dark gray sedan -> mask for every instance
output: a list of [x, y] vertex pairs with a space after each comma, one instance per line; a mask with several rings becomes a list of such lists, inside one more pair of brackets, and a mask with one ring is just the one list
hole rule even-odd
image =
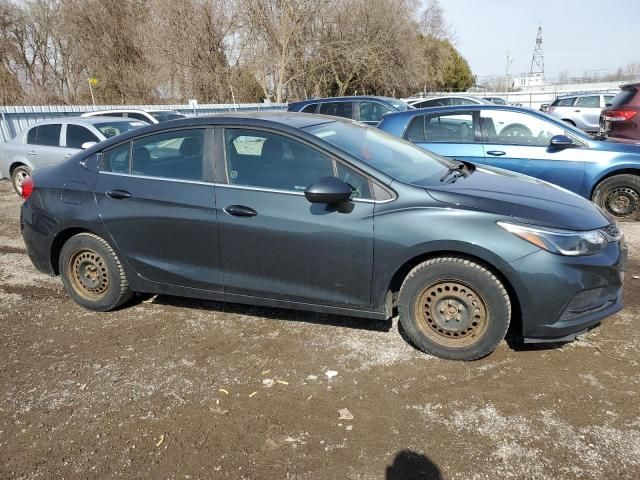
[[188, 119], [146, 127], [106, 141], [79, 154], [63, 164], [39, 169], [23, 187], [22, 229], [29, 256], [39, 270], [62, 277], [67, 293], [82, 306], [102, 312], [121, 306], [135, 292], [161, 293], [242, 303], [309, 310], [383, 320], [398, 311], [403, 328], [419, 349], [445, 358], [471, 360], [489, 354], [503, 338], [510, 325], [529, 342], [569, 340], [620, 309], [625, 246], [615, 222], [589, 201], [545, 182], [514, 173], [439, 157], [379, 130], [333, 117], [293, 113], [265, 113]]

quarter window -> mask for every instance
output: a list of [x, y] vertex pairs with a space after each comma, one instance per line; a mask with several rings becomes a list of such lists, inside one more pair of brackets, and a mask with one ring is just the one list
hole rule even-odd
[[49, 146], [60, 146], [60, 142], [61, 124], [47, 124], [34, 127], [27, 133], [27, 144]]
[[100, 164], [100, 171], [119, 173], [130, 173], [130, 143], [128, 142], [110, 149], [103, 152]]
[[336, 176], [352, 186], [354, 198], [371, 198], [370, 184], [367, 178], [305, 144], [284, 136], [268, 132], [244, 129], [225, 129], [225, 136], [228, 184], [301, 192], [308, 186], [325, 177]]
[[132, 161], [131, 173], [137, 175], [198, 181], [203, 180], [203, 163], [204, 129], [188, 129], [171, 131], [147, 136], [133, 142], [132, 152], [133, 156]]
[[81, 126], [72, 124], [68, 124], [66, 131], [66, 146], [69, 148], [74, 148], [81, 149], [83, 144], [87, 142], [99, 142], [99, 139], [90, 131], [86, 128]]
[[483, 110], [480, 114], [480, 124], [482, 128], [484, 137], [488, 143], [539, 146], [548, 146], [552, 136], [565, 134], [564, 130], [552, 123], [528, 114], [517, 112], [498, 110]]
[[576, 99], [575, 97], [571, 97], [569, 98], [558, 99], [551, 105], [559, 107], [573, 106], [574, 103]]
[[392, 112], [391, 108], [382, 104], [375, 102], [360, 102], [359, 107], [359, 120], [363, 122], [378, 122], [382, 120], [383, 115]]

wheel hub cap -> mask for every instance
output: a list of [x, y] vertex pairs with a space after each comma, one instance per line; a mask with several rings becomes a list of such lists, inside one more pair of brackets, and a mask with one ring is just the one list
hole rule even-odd
[[74, 254], [70, 262], [70, 268], [75, 289], [79, 293], [85, 296], [96, 297], [102, 296], [108, 289], [109, 285], [107, 268], [101, 256], [90, 250], [82, 250]]
[[628, 216], [634, 213], [637, 209], [640, 203], [640, 194], [631, 188], [621, 187], [622, 188], [617, 188], [610, 191], [605, 201], [605, 204], [608, 210], [613, 214], [617, 216]]
[[488, 315], [486, 304], [482, 298], [475, 290], [464, 284], [457, 282], [438, 282], [427, 287], [419, 297], [416, 306], [416, 312], [418, 323], [425, 334], [442, 344], [454, 346], [458, 346], [473, 343], [476, 337], [482, 333], [486, 327]]

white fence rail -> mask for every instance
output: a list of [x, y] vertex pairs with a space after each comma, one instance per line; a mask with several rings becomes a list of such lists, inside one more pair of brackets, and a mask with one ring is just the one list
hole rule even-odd
[[256, 103], [254, 104], [204, 104], [195, 106], [185, 105], [104, 105], [94, 106], [90, 105], [78, 106], [0, 106], [0, 142], [5, 142], [14, 137], [30, 125], [39, 121], [62, 117], [77, 116], [90, 111], [117, 109], [133, 109], [156, 110], [165, 109], [174, 110], [188, 115], [199, 116], [217, 113], [281, 110], [286, 110], [286, 104], [272, 104]]

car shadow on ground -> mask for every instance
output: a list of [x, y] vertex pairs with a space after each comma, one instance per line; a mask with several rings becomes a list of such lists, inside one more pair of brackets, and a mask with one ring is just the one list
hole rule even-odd
[[127, 305], [133, 305], [145, 302], [149, 302], [154, 304], [171, 306], [222, 313], [225, 313], [307, 323], [381, 332], [389, 332], [392, 327], [392, 320], [383, 321], [374, 319], [354, 317], [297, 310], [269, 307], [248, 305], [165, 295], [136, 295]]

